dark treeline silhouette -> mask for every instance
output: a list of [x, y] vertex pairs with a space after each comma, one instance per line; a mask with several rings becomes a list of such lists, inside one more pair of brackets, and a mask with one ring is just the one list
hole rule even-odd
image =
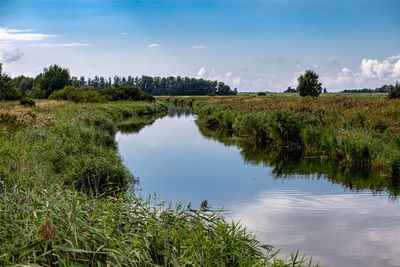
[[78, 80], [76, 77], [72, 77], [73, 85], [77, 87], [86, 86], [90, 86], [97, 90], [106, 88], [111, 86], [114, 84], [118, 84], [124, 86], [133, 86], [138, 87], [148, 94], [157, 95], [205, 95], [213, 93], [217, 95], [237, 95], [237, 89], [232, 91], [230, 87], [222, 82], [185, 77], [183, 78], [179, 76], [175, 77], [172, 76], [168, 77], [152, 77], [148, 76], [136, 77], [131, 76], [125, 77], [115, 76], [111, 81], [111, 77], [107, 79], [103, 77], [96, 76], [92, 79], [85, 79], [85, 77], [80, 77]]
[[178, 77], [152, 77], [148, 76], [136, 77], [131, 76], [125, 77], [115, 76], [114, 79], [97, 76], [93, 78], [78, 77], [71, 77], [68, 69], [62, 68], [56, 65], [51, 65], [50, 67], [44, 68], [43, 72], [36, 76], [35, 78], [23, 76], [19, 76], [12, 79], [5, 74], [0, 73], [0, 100], [10, 100], [17, 99], [21, 97], [43, 98], [47, 98], [55, 91], [61, 90], [66, 86], [72, 86], [77, 88], [90, 87], [96, 91], [117, 86], [122, 86], [137, 87], [141, 89], [146, 93], [153, 95], [205, 95], [209, 94], [222, 95], [237, 95], [237, 89], [233, 90], [227, 85], [222, 82], [176, 76]]
[[390, 85], [382, 85], [384, 86], [373, 89], [368, 88], [360, 89], [347, 89], [340, 92], [344, 93], [387, 93], [389, 91]]

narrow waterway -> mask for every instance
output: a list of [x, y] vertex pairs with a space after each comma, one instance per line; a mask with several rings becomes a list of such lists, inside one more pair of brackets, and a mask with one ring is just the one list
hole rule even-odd
[[[128, 167], [140, 183], [136, 186], [138, 194], [155, 196], [161, 201], [166, 200], [174, 202], [181, 201], [187, 205], [190, 201], [193, 207], [198, 207], [204, 199], [214, 208], [224, 208], [228, 219], [238, 220], [257, 235], [258, 239], [279, 249], [283, 255], [299, 249], [325, 266], [400, 266], [400, 207], [396, 196], [387, 188], [377, 190], [372, 186], [356, 189], [351, 180], [352, 176], [362, 179], [361, 184], [371, 181], [379, 181], [379, 177], [366, 177], [355, 172], [343, 172], [332, 170], [332, 164], [320, 161], [310, 163], [291, 158], [262, 160], [265, 154], [251, 155], [251, 151], [234, 145], [228, 146], [202, 134], [195, 122], [196, 116], [188, 110], [178, 109], [171, 109], [167, 115], [142, 129], [139, 133], [126, 134], [118, 133], [116, 137], [120, 152]], [[276, 162], [274, 166], [265, 162]], [[327, 174], [322, 173], [325, 167]], [[342, 179], [341, 175], [349, 176]], [[308, 167], [310, 171], [303, 171]]]

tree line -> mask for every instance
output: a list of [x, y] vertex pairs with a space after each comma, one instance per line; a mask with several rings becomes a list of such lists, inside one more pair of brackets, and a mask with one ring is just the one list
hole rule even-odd
[[87, 79], [83, 76], [79, 78], [70, 76], [69, 70], [56, 65], [51, 65], [34, 78], [21, 75], [12, 79], [5, 74], [1, 74], [1, 66], [0, 69], [0, 100], [11, 100], [20, 98], [21, 96], [41, 99], [47, 98], [55, 91], [63, 89], [66, 86], [72, 86], [77, 88], [90, 87], [97, 91], [103, 89], [110, 88], [116, 85], [122, 86], [137, 87], [143, 90], [145, 93], [153, 95], [205, 95], [209, 94], [222, 95], [237, 95], [237, 89], [233, 90], [227, 85], [222, 82], [185, 77], [152, 77], [148, 76], [136, 77], [131, 76], [125, 77], [116, 76], [112, 79], [99, 76]]

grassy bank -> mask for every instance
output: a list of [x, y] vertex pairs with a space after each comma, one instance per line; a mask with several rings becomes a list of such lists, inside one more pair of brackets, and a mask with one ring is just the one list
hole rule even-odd
[[218, 97], [169, 100], [176, 104], [192, 106], [197, 113], [199, 126], [215, 131], [224, 132], [262, 146], [278, 147], [290, 151], [300, 151], [312, 155], [322, 155], [333, 159], [343, 166], [354, 166], [380, 169], [384, 175], [386, 179], [393, 179], [398, 181], [400, 174], [400, 100], [391, 100], [380, 98], [330, 97], [317, 99], [288, 97], [277, 98], [265, 97]]
[[182, 265], [197, 266], [263, 266], [268, 265], [285, 266], [289, 264], [299, 265], [305, 259], [276, 260], [273, 252], [261, 251], [260, 244], [239, 225], [226, 223], [220, 213], [208, 210], [206, 202], [195, 210], [190, 207], [149, 205], [149, 201], [136, 196], [130, 189], [135, 180], [116, 151], [115, 134], [118, 129], [126, 131], [138, 131], [142, 127], [154, 121], [155, 117], [148, 115], [166, 114], [167, 106], [161, 103], [124, 102], [104, 104], [77, 104], [59, 101], [44, 101], [29, 109], [11, 102], [0, 104], [0, 265], [27, 264], [46, 266], [178, 266]]

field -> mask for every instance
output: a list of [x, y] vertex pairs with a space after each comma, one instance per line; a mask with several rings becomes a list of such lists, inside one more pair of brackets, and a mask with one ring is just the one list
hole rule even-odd
[[133, 189], [136, 179], [126, 168], [116, 149], [115, 134], [117, 130], [132, 132], [139, 130], [167, 112], [167, 106], [160, 102], [120, 102], [104, 104], [79, 104], [63, 101], [38, 101], [35, 107], [26, 107], [13, 102], [0, 102], [0, 265], [25, 264], [45, 266], [173, 266], [181, 265], [202, 266], [297, 266], [307, 260], [294, 253], [290, 259], [278, 260], [274, 252], [260, 248], [261, 244], [239, 224], [226, 222], [220, 212], [209, 210], [204, 202], [200, 208], [183, 207], [179, 204], [151, 205], [149, 200], [136, 195]]
[[[322, 98], [339, 97], [363, 98], [385, 98], [387, 97], [387, 93], [323, 93], [319, 96]], [[287, 98], [301, 98], [301, 96], [297, 93], [268, 93], [264, 96], [258, 96], [257, 93], [239, 93], [238, 96], [245, 96], [262, 97], [266, 97]]]

